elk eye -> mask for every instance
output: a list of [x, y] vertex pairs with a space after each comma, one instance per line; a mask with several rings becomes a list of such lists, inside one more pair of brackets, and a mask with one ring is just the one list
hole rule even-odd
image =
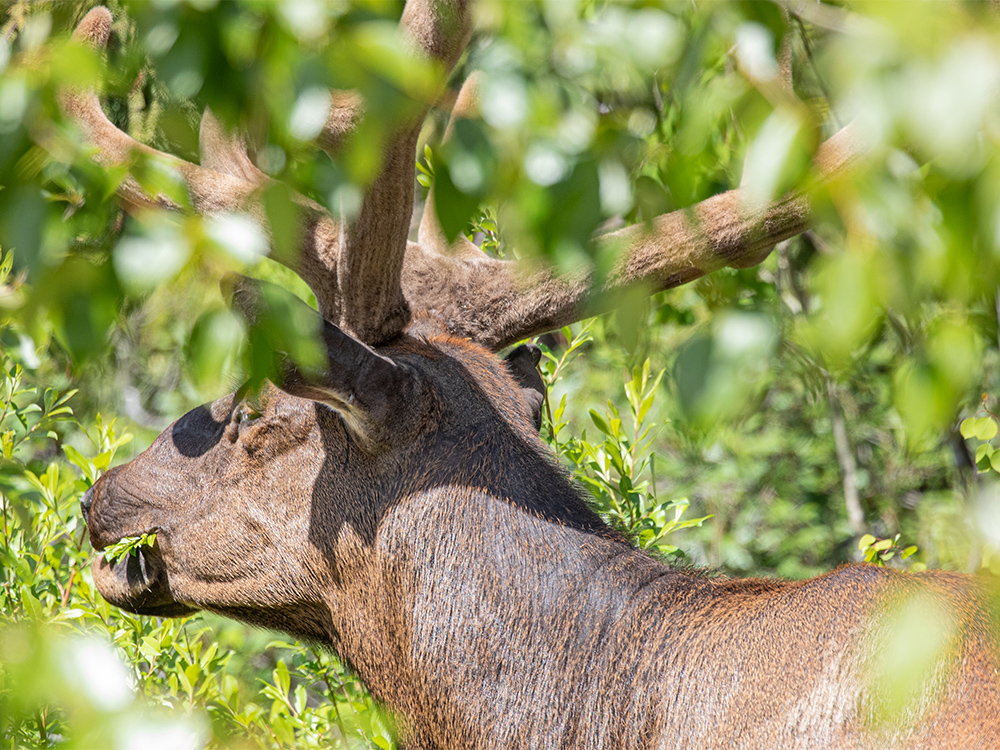
[[239, 413], [237, 422], [238, 432], [241, 434], [247, 429], [253, 426], [261, 416], [260, 413], [251, 407], [244, 407]]

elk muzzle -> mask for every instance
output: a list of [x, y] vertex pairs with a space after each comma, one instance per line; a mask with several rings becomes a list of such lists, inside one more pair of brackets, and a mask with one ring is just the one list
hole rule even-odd
[[107, 490], [110, 483], [113, 487], [115, 470], [111, 470], [87, 491], [81, 500], [81, 509], [88, 528], [92, 545], [97, 553], [92, 566], [94, 581], [99, 592], [109, 603], [137, 614], [165, 617], [180, 616], [196, 611], [192, 606], [176, 601], [171, 591], [165, 562], [159, 542], [135, 551], [118, 561], [109, 561], [100, 553], [107, 547], [123, 538], [155, 530], [151, 527], [141, 528], [141, 514], [129, 512], [135, 510], [130, 503], [115, 503]]

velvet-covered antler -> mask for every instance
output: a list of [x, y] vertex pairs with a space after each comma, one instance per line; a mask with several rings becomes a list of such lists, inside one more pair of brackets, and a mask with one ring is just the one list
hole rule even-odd
[[[469, 242], [460, 237], [454, 255], [433, 251], [444, 235], [434, 234], [434, 222], [427, 218], [421, 226], [421, 245], [410, 244], [404, 269], [403, 290], [414, 309], [432, 310], [456, 333], [496, 350], [523, 339], [614, 308], [624, 290], [639, 287], [651, 293], [683, 285], [723, 267], [749, 267], [764, 260], [776, 244], [808, 229], [812, 217], [810, 195], [795, 192], [756, 209], [743, 188], [716, 195], [691, 207], [656, 217], [649, 225], [633, 225], [596, 238], [621, 254], [618, 261], [604, 283], [597, 283], [590, 268], [574, 277], [558, 277], [546, 270], [529, 273], [516, 262], [472, 255]], [[821, 183], [833, 178], [855, 162], [865, 149], [855, 126], [848, 125], [821, 145], [813, 162]]]
[[[302, 209], [301, 246], [294, 257], [275, 257], [298, 272], [315, 292], [323, 316], [363, 340], [376, 345], [395, 337], [409, 321], [410, 312], [399, 282], [413, 202], [413, 177], [415, 145], [427, 107], [393, 131], [384, 149], [382, 168], [365, 192], [359, 212], [350, 222], [338, 222], [324, 208], [300, 195], [293, 196]], [[253, 165], [239, 141], [228, 138], [210, 115], [203, 119], [200, 167], [139, 143], [114, 126], [104, 113], [95, 91], [67, 91], [62, 94], [62, 107], [80, 126], [89, 142], [96, 146], [95, 160], [110, 167], [132, 163], [138, 158], [154, 158], [169, 166], [187, 186], [192, 209], [207, 215], [238, 211], [249, 213], [266, 226], [260, 191], [270, 180]], [[406, 38], [417, 53], [437, 61], [447, 73], [454, 64], [467, 42], [470, 26], [465, 0], [415, 0], [407, 4], [401, 22]], [[363, 105], [356, 93], [334, 92], [332, 110], [319, 142], [333, 149], [356, 124]], [[105, 7], [93, 8], [76, 28], [76, 37], [100, 49], [107, 43], [113, 17]], [[130, 173], [118, 189], [120, 195], [130, 207], [156, 206], [179, 209], [177, 202], [163, 195], [150, 195]]]
[[[516, 262], [489, 258], [463, 236], [448, 244], [437, 221], [432, 200], [427, 203], [417, 242], [406, 241], [413, 206], [415, 146], [426, 107], [391, 134], [380, 173], [366, 190], [358, 216], [345, 225], [320, 206], [299, 195], [295, 198], [302, 207], [301, 247], [296, 257], [275, 257], [299, 273], [316, 294], [323, 316], [372, 346], [388, 341], [406, 326], [412, 310], [437, 318], [451, 331], [496, 350], [524, 338], [612, 308], [623, 290], [637, 286], [651, 292], [678, 286], [725, 266], [744, 267], [761, 262], [776, 244], [807, 229], [811, 218], [810, 195], [797, 192], [756, 208], [742, 188], [717, 195], [691, 207], [657, 217], [647, 225], [632, 226], [596, 238], [618, 252], [620, 259], [606, 279], [598, 282], [589, 268], [568, 279], [546, 270], [529, 270]], [[98, 148], [95, 158], [108, 166], [129, 163], [136, 154], [159, 157], [174, 168], [187, 185], [193, 209], [204, 214], [245, 211], [264, 221], [259, 192], [271, 180], [254, 166], [240, 142], [229, 137], [207, 112], [201, 128], [201, 167], [141, 145], [109, 123], [94, 92], [73, 92], [63, 95], [63, 106]], [[448, 71], [459, 57], [470, 34], [469, 10], [462, 0], [410, 0], [400, 21], [413, 45]], [[814, 164], [819, 184], [839, 174], [865, 150], [854, 127], [849, 125], [820, 146]], [[317, 143], [332, 152], [357, 125], [365, 108], [361, 96], [352, 92], [333, 92], [333, 107]], [[75, 34], [98, 47], [106, 44], [112, 17], [106, 9], [96, 8], [81, 23]], [[131, 175], [118, 190], [128, 205], [180, 208], [162, 196], [149, 196]], [[469, 79], [457, 98], [452, 118], [475, 112], [476, 81]]]

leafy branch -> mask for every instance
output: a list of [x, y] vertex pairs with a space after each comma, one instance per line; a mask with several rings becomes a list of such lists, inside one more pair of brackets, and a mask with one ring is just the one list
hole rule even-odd
[[[880, 539], [870, 534], [865, 534], [859, 539], [858, 548], [862, 552], [863, 560], [881, 567], [885, 567], [889, 561], [898, 556], [899, 560], [905, 561], [918, 551], [916, 544], [904, 547], [899, 545], [900, 534], [896, 534], [893, 538]], [[918, 572], [926, 569], [926, 564], [918, 562], [911, 564], [910, 571]]]
[[997, 426], [1000, 422], [1000, 417], [987, 408], [987, 394], [983, 393], [981, 406], [974, 416], [964, 419], [960, 425], [960, 432], [963, 438], [979, 440], [980, 444], [976, 447], [975, 456], [976, 467], [979, 472], [985, 473], [991, 470], [1000, 472], [1000, 452], [992, 443], [1000, 431]]
[[[652, 448], [657, 425], [649, 419], [664, 372], [652, 375], [648, 358], [643, 364], [632, 369], [624, 388], [629, 411], [623, 415], [616, 404], [609, 400], [605, 411], [589, 410], [591, 421], [601, 434], [600, 441], [589, 441], [585, 431], [581, 438], [570, 438], [561, 444], [558, 438], [565, 424], [566, 396], [562, 397], [556, 411], [548, 413], [550, 441], [559, 453], [573, 463], [575, 476], [593, 495], [597, 509], [607, 522], [629, 534], [640, 548], [676, 555], [682, 554], [680, 549], [664, 540], [672, 531], [699, 526], [710, 516], [693, 519], [682, 518], [690, 505], [688, 498], [661, 501], [656, 497], [655, 476], [655, 454]], [[558, 381], [564, 368], [590, 339], [589, 326], [575, 336], [565, 329], [570, 344], [558, 360], [546, 349], [541, 371], [549, 387]]]
[[134, 536], [124, 537], [117, 542], [105, 548], [103, 552], [106, 561], [114, 563], [118, 563], [130, 555], [138, 556], [144, 546], [152, 549], [156, 542], [156, 533], [144, 533], [139, 536]]

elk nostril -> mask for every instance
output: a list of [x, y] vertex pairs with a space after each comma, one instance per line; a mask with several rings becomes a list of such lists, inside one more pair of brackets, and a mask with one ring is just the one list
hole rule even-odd
[[81, 499], [81, 508], [85, 523], [89, 523], [89, 512], [93, 502], [94, 492], [93, 485], [86, 492]]

